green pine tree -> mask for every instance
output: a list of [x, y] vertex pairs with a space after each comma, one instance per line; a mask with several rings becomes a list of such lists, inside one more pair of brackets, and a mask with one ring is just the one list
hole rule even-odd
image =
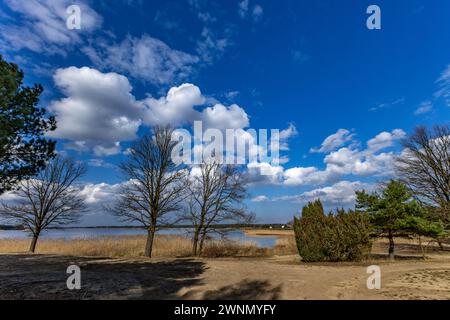
[[42, 169], [48, 160], [54, 156], [55, 142], [44, 137], [46, 132], [56, 129], [56, 122], [54, 118], [46, 115], [46, 110], [38, 107], [39, 98], [44, 89], [39, 84], [32, 87], [23, 86], [24, 75], [17, 65], [4, 61], [0, 54], [0, 194], [11, 189], [21, 180], [34, 175]]
[[394, 240], [395, 236], [407, 234], [435, 236], [443, 232], [443, 227], [441, 223], [432, 221], [427, 218], [426, 210], [421, 207], [413, 198], [412, 194], [404, 184], [395, 180], [391, 180], [381, 192], [376, 192], [369, 194], [364, 191], [356, 192], [357, 200], [356, 209], [367, 211], [372, 226], [375, 232], [380, 235], [385, 235], [389, 240], [389, 257], [392, 261], [395, 256], [395, 244]]

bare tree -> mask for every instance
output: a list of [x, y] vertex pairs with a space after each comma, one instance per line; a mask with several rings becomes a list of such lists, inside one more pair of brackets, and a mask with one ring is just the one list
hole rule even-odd
[[242, 173], [238, 171], [236, 166], [226, 165], [221, 165], [217, 163], [204, 163], [194, 169], [190, 179], [189, 190], [185, 219], [191, 221], [194, 229], [193, 240], [193, 247], [192, 251], [193, 255], [201, 255], [205, 241], [209, 233], [216, 231], [215, 227], [222, 222], [247, 223], [251, 221], [253, 216], [247, 213], [242, 203], [246, 196], [245, 184]]
[[403, 141], [405, 151], [397, 159], [396, 169], [400, 178], [413, 192], [419, 201], [424, 205], [432, 208], [439, 218], [445, 222], [450, 224], [450, 126], [436, 126], [429, 130], [422, 126], [415, 128], [415, 132]]
[[186, 181], [187, 172], [175, 164], [171, 158], [172, 151], [178, 142], [172, 140], [173, 127], [157, 127], [153, 129], [154, 136], [145, 136], [132, 147], [129, 158], [119, 166], [123, 174], [128, 181], [122, 188], [117, 202], [111, 210], [123, 221], [136, 222], [144, 226], [147, 231], [147, 239], [144, 255], [151, 258], [154, 237], [159, 227], [173, 224], [177, 221], [175, 213], [181, 208], [181, 203], [184, 199], [183, 195], [186, 188]]
[[29, 251], [35, 252], [37, 241], [42, 231], [51, 226], [58, 226], [65, 225], [77, 222], [85, 209], [84, 200], [80, 195], [80, 191], [75, 184], [77, 180], [86, 173], [86, 166], [68, 158], [55, 157], [36, 177], [20, 182], [18, 190], [13, 192], [14, 198], [18, 198], [11, 205], [3, 204], [0, 210], [1, 215], [25, 226], [33, 236]]

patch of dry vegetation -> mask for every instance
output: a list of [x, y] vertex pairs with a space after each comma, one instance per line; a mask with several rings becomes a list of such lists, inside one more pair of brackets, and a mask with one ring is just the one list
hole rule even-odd
[[[113, 237], [103, 237], [87, 239], [42, 239], [38, 241], [36, 253], [77, 256], [123, 258], [131, 258], [143, 256], [145, 244], [145, 236], [117, 236]], [[208, 258], [231, 257], [266, 257], [277, 256], [298, 255], [294, 236], [279, 236], [273, 248], [261, 248], [255, 243], [250, 241], [242, 242], [227, 240], [210, 240], [206, 242], [202, 257]], [[157, 235], [155, 240], [154, 257], [164, 258], [185, 257], [192, 257], [192, 244], [191, 239], [182, 236], [166, 235]], [[0, 239], [0, 253], [21, 253], [28, 252], [31, 239]], [[421, 258], [421, 252], [417, 239], [398, 238], [397, 243], [397, 255]], [[447, 250], [441, 251], [436, 243], [432, 242], [428, 239], [423, 239], [426, 254], [445, 256], [449, 253], [450, 245], [444, 245]], [[377, 239], [373, 241], [372, 253], [373, 257], [382, 256], [384, 257], [387, 251], [388, 243], [387, 239]]]
[[[124, 258], [144, 256], [145, 236], [122, 236], [120, 237], [103, 237], [88, 239], [40, 239], [37, 245], [36, 253], [43, 254], [48, 254], [101, 257]], [[203, 254], [202, 256], [211, 258], [222, 257], [264, 257], [276, 255], [296, 254], [296, 249], [294, 239], [290, 237], [283, 237], [278, 240], [274, 248], [259, 248], [256, 243], [250, 242], [240, 242], [228, 240], [211, 240], [206, 242]], [[183, 236], [163, 235], [157, 235], [155, 239], [154, 250], [154, 257], [186, 257], [191, 256], [192, 246], [191, 240]], [[30, 239], [0, 239], [0, 253], [20, 253], [27, 252], [29, 247]]]
[[[146, 238], [143, 236], [122, 236], [120, 237], [103, 237], [87, 239], [42, 239], [38, 241], [36, 253], [43, 254], [51, 254], [81, 256], [112, 257], [135, 257], [142, 256], [144, 252]], [[162, 235], [155, 238], [155, 257], [173, 257], [188, 256], [191, 249], [190, 241], [184, 237], [178, 236], [168, 236]], [[0, 242], [0, 252], [6, 253], [27, 252], [30, 240], [26, 239], [2, 239]]]
[[258, 247], [255, 243], [251, 242], [240, 242], [225, 240], [221, 240], [219, 241], [211, 241], [207, 244], [203, 250], [202, 256], [211, 258], [228, 257], [265, 257], [271, 255], [271, 249], [267, 248], [262, 248]]
[[[420, 247], [419, 242], [417, 238], [410, 238], [400, 237], [395, 240], [396, 248], [396, 254], [409, 255], [414, 255], [421, 254], [422, 250]], [[442, 255], [446, 255], [450, 249], [450, 245], [444, 243], [443, 246], [445, 250], [441, 250], [438, 244], [435, 240], [431, 238], [423, 237], [422, 242], [423, 250], [425, 254]], [[372, 252], [374, 254], [384, 254], [388, 251], [389, 243], [388, 239], [384, 238], [379, 238], [373, 241]]]
[[244, 229], [242, 230], [246, 235], [251, 236], [284, 236], [289, 237], [294, 236], [294, 232], [293, 230], [273, 229]]
[[277, 239], [276, 243], [273, 249], [272, 250], [274, 255], [280, 255], [278, 256], [287, 255], [297, 255], [298, 251], [294, 236], [293, 235], [291, 236], [281, 237]]

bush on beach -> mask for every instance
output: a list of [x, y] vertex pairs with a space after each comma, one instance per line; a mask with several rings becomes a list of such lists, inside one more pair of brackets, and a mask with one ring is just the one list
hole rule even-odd
[[304, 262], [319, 262], [328, 261], [332, 262], [347, 261], [360, 261], [370, 252], [371, 244], [369, 226], [369, 221], [366, 215], [360, 212], [340, 210], [335, 214], [330, 213], [326, 216], [321, 202], [318, 200], [304, 207], [302, 211], [302, 217], [294, 219], [294, 229], [298, 251]]

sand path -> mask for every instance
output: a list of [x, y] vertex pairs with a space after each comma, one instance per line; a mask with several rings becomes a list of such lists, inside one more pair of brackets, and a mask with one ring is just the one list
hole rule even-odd
[[[54, 299], [450, 299], [450, 259], [446, 256], [438, 256], [426, 261], [414, 260], [401, 260], [393, 263], [382, 261], [360, 263], [324, 264], [304, 264], [295, 256], [288, 256], [269, 258], [186, 259], [160, 259], [150, 262], [144, 259], [102, 259], [75, 257], [40, 255], [0, 255], [0, 299], [33, 299], [37, 298]], [[82, 289], [78, 291], [69, 291], [66, 286], [66, 268], [72, 264], [80, 265], [82, 272]], [[366, 269], [369, 264], [379, 264], [382, 275], [382, 288], [378, 290], [369, 290], [366, 286], [367, 276]]]

